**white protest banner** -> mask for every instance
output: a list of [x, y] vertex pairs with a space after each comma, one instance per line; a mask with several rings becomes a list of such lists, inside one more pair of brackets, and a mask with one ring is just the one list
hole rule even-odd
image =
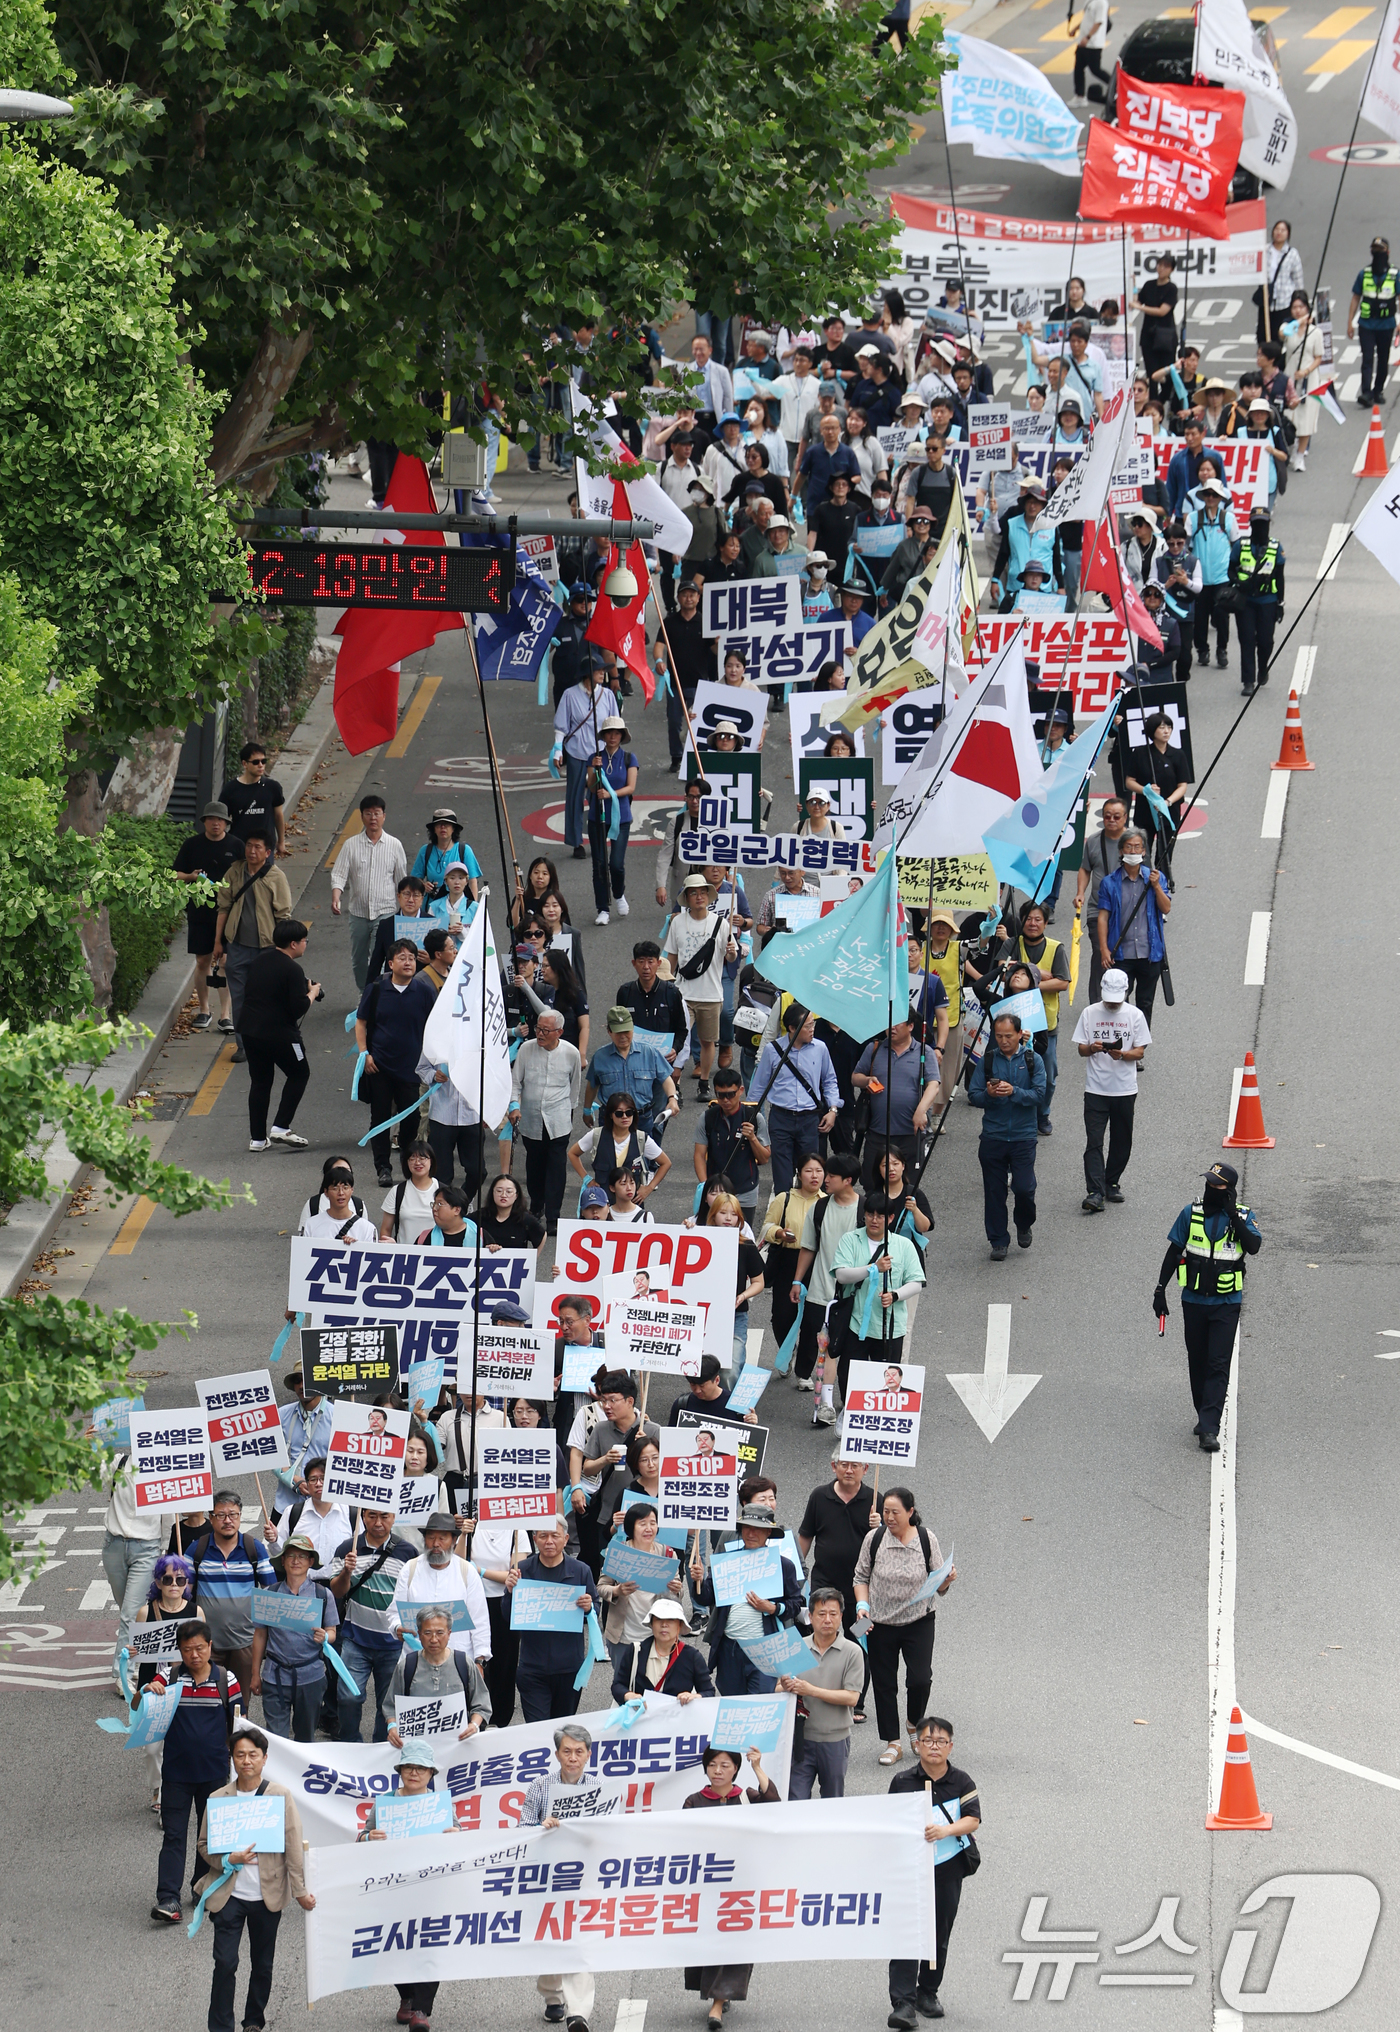
[[735, 1523], [739, 1466], [733, 1427], [715, 1419], [709, 1423], [663, 1428], [660, 1435], [659, 1521], [662, 1525], [721, 1526]]
[[875, 851], [868, 842], [789, 834], [763, 834], [745, 829], [708, 827], [679, 834], [677, 852], [686, 863], [761, 870], [798, 867], [811, 876], [834, 871], [865, 876], [876, 873]]
[[968, 441], [973, 463], [985, 470], [1009, 470], [1015, 461], [1011, 410], [1009, 406], [976, 403], [968, 409]]
[[215, 1486], [207, 1425], [200, 1412], [193, 1408], [175, 1412], [132, 1412], [130, 1419], [131, 1448], [130, 1463], [137, 1512], [181, 1514], [208, 1511]]
[[[179, 1654], [176, 1636], [183, 1618], [176, 1616], [154, 1623], [134, 1623], [130, 1630], [129, 1648], [132, 1658], [143, 1662], [178, 1661]], [[255, 1600], [257, 1595], [268, 1591], [255, 1589]]]
[[536, 1253], [530, 1250], [484, 1251], [480, 1259], [480, 1290], [476, 1285], [477, 1259], [474, 1250], [421, 1248], [385, 1243], [348, 1245], [302, 1237], [291, 1238], [287, 1310], [309, 1313], [312, 1328], [392, 1324], [398, 1327], [400, 1373], [415, 1363], [440, 1356], [453, 1376], [462, 1362], [470, 1369], [473, 1308], [487, 1314], [509, 1301], [530, 1313], [534, 1298]]
[[650, 1371], [698, 1377], [700, 1373], [706, 1318], [702, 1309], [654, 1300], [632, 1300], [610, 1308], [605, 1333], [605, 1346], [609, 1364], [635, 1372]]
[[[829, 741], [838, 736], [849, 744], [853, 738], [835, 717], [840, 708], [840, 695], [828, 693], [796, 693], [788, 702], [794, 785], [799, 782], [802, 760], [822, 758]], [[865, 753], [862, 735], [856, 735], [853, 744], [858, 757]]]
[[1361, 116], [1374, 124], [1392, 140], [1400, 141], [1400, 0], [1389, 0], [1377, 47], [1366, 75], [1361, 102]]
[[477, 1430], [478, 1514], [483, 1522], [510, 1520], [539, 1520], [553, 1516], [558, 1508], [556, 1440], [548, 1426], [542, 1430]]
[[798, 631], [763, 637], [721, 637], [717, 651], [722, 669], [724, 657], [735, 650], [745, 657], [746, 677], [751, 684], [766, 686], [813, 682], [826, 664], [844, 662], [849, 634], [843, 617], [828, 620], [805, 624]]
[[[515, 1325], [483, 1327], [479, 1327], [474, 1346], [475, 1372], [479, 1392], [548, 1401], [553, 1395], [553, 1351], [548, 1336], [529, 1327]], [[470, 1359], [463, 1365], [463, 1377], [471, 1375]]]
[[702, 588], [702, 634], [708, 638], [734, 635], [764, 637], [797, 631], [803, 627], [801, 588], [795, 576], [708, 583]]
[[421, 1527], [424, 1521], [440, 1507], [439, 1482], [434, 1474], [412, 1477], [406, 1476], [402, 1482], [396, 1516], [397, 1523]]
[[251, 1846], [256, 1853], [285, 1853], [285, 1799], [279, 1795], [254, 1794], [211, 1797], [207, 1803], [207, 1854], [223, 1856]]
[[1239, 165], [1280, 191], [1287, 186], [1297, 149], [1298, 125], [1275, 68], [1254, 28], [1244, 0], [1198, 0], [1192, 73], [1245, 93], [1245, 106]]
[[957, 67], [942, 80], [947, 141], [970, 144], [976, 157], [1033, 162], [1060, 175], [1079, 177], [1081, 127], [1046, 77], [1020, 55], [970, 35], [949, 32], [945, 38], [955, 57]]
[[409, 1412], [341, 1400], [334, 1405], [324, 1481], [324, 1499], [382, 1510], [397, 1511], [410, 1418]]
[[841, 1458], [911, 1467], [916, 1459], [925, 1371], [922, 1365], [852, 1361], [839, 1445]]
[[551, 1974], [562, 1965], [591, 1972], [717, 1964], [741, 1951], [757, 1962], [841, 1963], [927, 1957], [933, 1934], [924, 1793], [775, 1804], [761, 1813], [734, 1813], [698, 1847], [694, 1824], [668, 1811], [637, 1825], [611, 1815], [580, 1818], [551, 1831], [523, 1828], [505, 1850], [497, 1840], [464, 1841], [459, 1833], [311, 1853], [306, 1881], [317, 1902], [305, 1926], [308, 2003], [345, 1990], [397, 1983]]
[[[707, 1307], [704, 1353], [714, 1354], [726, 1365], [732, 1348], [732, 1308], [738, 1273], [738, 1230], [719, 1228], [688, 1229], [678, 1225], [625, 1226], [564, 1219], [559, 1225], [556, 1255], [555, 1300], [567, 1293], [590, 1296], [601, 1314], [607, 1278], [648, 1271], [652, 1288], [666, 1290], [671, 1303]], [[603, 1361], [602, 1351], [594, 1351], [593, 1370]]]
[[402, 1738], [448, 1738], [454, 1745], [467, 1726], [465, 1692], [442, 1696], [394, 1695], [395, 1727]]
[[[716, 1698], [701, 1698], [682, 1707], [649, 1693], [645, 1718], [626, 1733], [603, 1733], [609, 1710], [579, 1715], [594, 1737], [587, 1773], [621, 1785], [625, 1813], [681, 1808], [685, 1798], [705, 1782], [699, 1762], [720, 1704]], [[364, 1826], [371, 1802], [397, 1791], [396, 1752], [389, 1743], [301, 1743], [274, 1736], [269, 1749], [267, 1775], [285, 1786], [297, 1802], [306, 1838], [314, 1846], [354, 1842]], [[495, 1835], [517, 1829], [526, 1790], [533, 1779], [557, 1770], [553, 1741], [555, 1719], [495, 1730], [465, 1743], [440, 1745], [442, 1766], [435, 1783], [453, 1798], [456, 1823], [462, 1830]], [[792, 1707], [782, 1739], [766, 1766], [780, 1792], [786, 1794], [792, 1751]]]
[[212, 1464], [216, 1476], [221, 1478], [263, 1467], [286, 1469], [290, 1464], [270, 1373], [265, 1369], [196, 1382], [196, 1391], [207, 1420]]
[[[737, 730], [741, 752], [756, 754], [764, 731], [768, 702], [766, 693], [747, 686], [731, 686], [703, 679], [696, 685], [694, 701], [690, 710], [691, 722], [701, 749], [708, 755], [716, 728], [723, 722], [731, 723]], [[687, 745], [693, 747], [687, 735]]]

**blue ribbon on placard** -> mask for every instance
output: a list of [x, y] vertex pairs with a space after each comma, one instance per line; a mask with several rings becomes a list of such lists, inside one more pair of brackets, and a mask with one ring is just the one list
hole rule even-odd
[[273, 1344], [268, 1360], [270, 1366], [274, 1366], [281, 1357], [290, 1337], [294, 1325], [298, 1323], [301, 1315], [297, 1315], [297, 1320], [287, 1320]]
[[603, 1639], [596, 1612], [590, 1609], [587, 1617], [586, 1630], [588, 1645], [585, 1657], [574, 1682], [575, 1690], [582, 1691], [585, 1687], [595, 1664], [607, 1661], [609, 1656], [606, 1645]]
[[366, 1067], [368, 1052], [363, 1050], [359, 1052], [350, 1090], [352, 1101], [358, 1101], [360, 1097], [359, 1091], [361, 1078]]
[[117, 1664], [119, 1682], [123, 1696], [129, 1704], [131, 1700], [131, 1693], [128, 1670], [129, 1648], [124, 1645], [118, 1653]]
[[363, 1148], [376, 1136], [391, 1129], [407, 1117], [418, 1112], [421, 1105], [421, 1097], [383, 1122], [374, 1125], [359, 1140], [358, 1147]]
[[634, 1695], [628, 1698], [600, 1728], [600, 1733], [616, 1730], [622, 1732], [629, 1730], [645, 1717], [646, 1709], [644, 1696]]
[[128, 1734], [130, 1729], [130, 1719], [124, 1720], [111, 1717], [96, 1718], [96, 1725], [105, 1732], [123, 1735]]
[[338, 1652], [331, 1643], [327, 1642], [321, 1646], [322, 1655], [355, 1699], [362, 1699], [361, 1690], [343, 1663]]
[[706, 1180], [697, 1181], [692, 1208], [692, 1217], [699, 1216]]
[[805, 1286], [799, 1286], [800, 1294], [796, 1319], [777, 1352], [774, 1362], [774, 1372], [779, 1375], [787, 1375], [795, 1353], [808, 1291]]
[[237, 1867], [228, 1859], [220, 1876], [208, 1885], [198, 1902], [187, 1930], [187, 1938], [193, 1939], [202, 1925], [208, 1899], [235, 1875]]

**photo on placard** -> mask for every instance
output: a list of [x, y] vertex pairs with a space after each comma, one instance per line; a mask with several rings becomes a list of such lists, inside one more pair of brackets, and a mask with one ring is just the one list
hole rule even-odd
[[1178, 771], [1192, 781], [1195, 775], [1190, 732], [1187, 685], [1173, 683], [1125, 687], [1120, 698], [1122, 720], [1115, 729], [1115, 761], [1119, 770], [1127, 772], [1130, 752], [1143, 750], [1147, 745], [1144, 727], [1159, 714], [1165, 714], [1173, 724], [1167, 749]]
[[662, 1428], [659, 1441], [660, 1461], [658, 1503], [661, 1524], [711, 1527], [732, 1524], [736, 1515], [739, 1462], [733, 1425], [701, 1416], [691, 1425]]
[[842, 1458], [884, 1463], [893, 1468], [912, 1467], [916, 1458], [925, 1378], [924, 1365], [897, 1362], [851, 1362], [845, 1406], [842, 1416], [840, 1450]]
[[411, 1414], [393, 1408], [342, 1400], [334, 1405], [324, 1481], [324, 1500], [397, 1511]]

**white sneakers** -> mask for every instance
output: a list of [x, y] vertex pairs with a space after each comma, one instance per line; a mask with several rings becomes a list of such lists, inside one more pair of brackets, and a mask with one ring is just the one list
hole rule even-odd
[[259, 1153], [264, 1152], [269, 1149], [270, 1145], [268, 1140], [255, 1140], [250, 1140], [249, 1147], [250, 1152]]
[[288, 1129], [283, 1129], [273, 1126], [269, 1132], [270, 1140], [285, 1147], [304, 1149], [308, 1147], [308, 1139]]
[[605, 909], [598, 911], [595, 917], [595, 925], [600, 926], [604, 926], [608, 925], [610, 921], [609, 912]]
[[626, 897], [621, 895], [615, 899], [615, 908], [619, 917], [626, 918], [630, 913], [630, 906]]

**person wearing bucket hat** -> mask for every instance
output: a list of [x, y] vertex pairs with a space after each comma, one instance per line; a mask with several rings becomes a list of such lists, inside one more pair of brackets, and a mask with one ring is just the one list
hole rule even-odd
[[[801, 1578], [792, 1560], [780, 1555], [781, 1589], [768, 1596], [749, 1590], [742, 1602], [716, 1608], [713, 1573], [705, 1569], [697, 1549], [690, 1562], [691, 1595], [696, 1605], [711, 1609], [709, 1665], [722, 1696], [773, 1692], [777, 1680], [761, 1672], [742, 1648], [743, 1642], [776, 1633], [782, 1625], [795, 1625], [803, 1605]], [[785, 1530], [769, 1509], [751, 1503], [738, 1510], [738, 1541], [729, 1540], [720, 1551], [758, 1551], [784, 1536]]]
[[462, 825], [456, 813], [448, 806], [434, 810], [426, 824], [428, 840], [419, 850], [409, 873], [423, 881], [426, 898], [430, 899], [442, 893], [446, 866], [459, 861], [467, 867], [471, 899], [478, 897], [482, 870], [470, 846], [462, 843]]
[[1218, 1433], [1228, 1390], [1234, 1346], [1240, 1330], [1246, 1258], [1256, 1255], [1263, 1240], [1252, 1210], [1237, 1199], [1238, 1173], [1230, 1164], [1217, 1162], [1206, 1172], [1202, 1194], [1181, 1210], [1171, 1229], [1153, 1297], [1153, 1308], [1162, 1334], [1169, 1313], [1165, 1287], [1175, 1272], [1181, 1287], [1182, 1309], [1192, 1397], [1197, 1416], [1194, 1429], [1201, 1451], [1219, 1452]]
[[701, 1047], [696, 1099], [709, 1101], [709, 1080], [718, 1047], [726, 961], [738, 957], [738, 946], [730, 930], [730, 919], [712, 910], [712, 891], [704, 874], [689, 874], [681, 887], [684, 910], [675, 912], [668, 926], [663, 951], [670, 961], [692, 1022], [694, 1034]]
[[397, 1638], [412, 1632], [414, 1615], [427, 1603], [446, 1604], [450, 1616], [454, 1604], [464, 1605], [468, 1626], [451, 1631], [451, 1649], [467, 1658], [484, 1664], [490, 1655], [491, 1643], [485, 1593], [478, 1570], [456, 1551], [463, 1522], [441, 1510], [430, 1515], [422, 1526], [424, 1553], [407, 1560], [398, 1574], [388, 1618], [390, 1633]]
[[309, 1576], [322, 1559], [316, 1540], [310, 1534], [297, 1531], [288, 1537], [273, 1565], [281, 1574], [271, 1593], [316, 1599], [320, 1604], [320, 1623], [315, 1629], [257, 1624], [253, 1631], [249, 1693], [262, 1695], [264, 1722], [271, 1733], [305, 1743], [312, 1743], [326, 1687], [327, 1668], [324, 1661], [324, 1645], [339, 1625], [339, 1615], [329, 1588]]
[[[396, 1759], [395, 1770], [398, 1781], [395, 1797], [401, 1799], [421, 1797], [438, 1789], [436, 1782], [440, 1767], [436, 1748], [423, 1737], [405, 1742]], [[413, 2032], [429, 2032], [431, 2016], [439, 1986], [436, 1980], [394, 1984], [401, 2002], [396, 2019]], [[371, 1805], [363, 1827], [356, 1838], [358, 1842], [381, 1841], [390, 1838], [378, 1827], [378, 1795]], [[456, 1831], [456, 1821], [449, 1816], [449, 1831]]]
[[[233, 862], [243, 858], [243, 841], [230, 831], [230, 808], [220, 800], [204, 805], [199, 830], [181, 844], [171, 869], [177, 879], [191, 885], [203, 877], [219, 885]], [[213, 906], [192, 901], [186, 905], [187, 929], [187, 950], [195, 959], [195, 988], [198, 1010], [188, 1027], [195, 1032], [209, 1029], [211, 1021], [209, 988], [219, 991], [221, 1011], [220, 1030], [230, 1034], [233, 1028], [227, 979], [213, 964], [217, 912]]]
[[[679, 1603], [664, 1597], [653, 1602], [648, 1611], [649, 1633], [637, 1644], [631, 1677], [623, 1668], [624, 1660], [618, 1660], [611, 1691], [613, 1699], [620, 1704], [631, 1694], [664, 1693], [685, 1705], [700, 1697], [714, 1697], [716, 1687], [700, 1650], [685, 1640], [692, 1632]], [[634, 1654], [628, 1646], [625, 1663], [633, 1662]]]
[[1202, 588], [1195, 601], [1193, 621], [1194, 649], [1197, 663], [1208, 664], [1211, 627], [1215, 630], [1217, 668], [1227, 667], [1230, 620], [1228, 601], [1220, 590], [1228, 584], [1230, 552], [1239, 534], [1229, 490], [1219, 478], [1208, 477], [1187, 495], [1184, 520], [1189, 544], [1201, 567]]
[[625, 720], [616, 711], [599, 720], [599, 741], [586, 776], [586, 815], [591, 854], [597, 926], [609, 924], [609, 882], [618, 917], [627, 918], [630, 908], [625, 892], [626, 854], [632, 823], [632, 800], [638, 780], [639, 767], [636, 755], [624, 745], [630, 738]]

